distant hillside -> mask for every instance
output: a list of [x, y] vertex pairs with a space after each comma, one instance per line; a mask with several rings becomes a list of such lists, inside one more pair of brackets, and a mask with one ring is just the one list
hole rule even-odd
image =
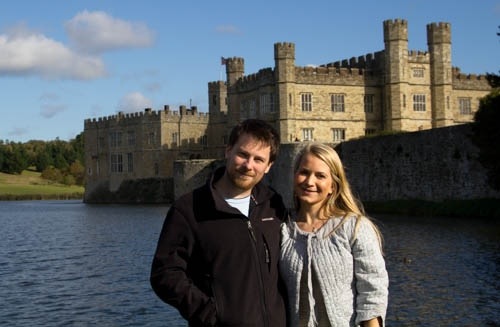
[[0, 173], [0, 200], [31, 200], [54, 199], [83, 199], [84, 187], [82, 186], [70, 186], [54, 183], [40, 177], [40, 173], [28, 170], [24, 170], [20, 175]]

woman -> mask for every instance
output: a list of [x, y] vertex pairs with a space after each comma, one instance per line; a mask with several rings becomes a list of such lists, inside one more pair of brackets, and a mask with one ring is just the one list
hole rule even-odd
[[282, 242], [280, 262], [280, 272], [288, 290], [290, 326], [383, 326], [387, 307], [388, 295], [388, 277], [381, 248], [381, 236], [375, 225], [365, 216], [361, 207], [353, 196], [340, 159], [334, 150], [329, 146], [317, 143], [312, 143], [305, 146], [296, 157], [294, 168], [294, 198], [296, 209], [296, 217], [282, 225]]

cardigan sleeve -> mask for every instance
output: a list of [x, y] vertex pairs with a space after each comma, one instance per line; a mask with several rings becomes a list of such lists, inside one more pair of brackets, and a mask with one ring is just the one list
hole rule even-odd
[[381, 317], [384, 323], [388, 302], [388, 275], [379, 241], [372, 222], [365, 217], [361, 218], [357, 227], [352, 229], [355, 238], [352, 244], [352, 252], [354, 263], [354, 268], [356, 292], [356, 324], [360, 324], [360, 322], [374, 318]]

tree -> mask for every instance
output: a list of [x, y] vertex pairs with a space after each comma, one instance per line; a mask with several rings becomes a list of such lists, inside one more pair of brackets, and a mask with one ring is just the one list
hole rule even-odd
[[2, 157], [2, 165], [0, 169], [2, 172], [10, 174], [19, 174], [29, 166], [28, 157], [26, 151], [21, 143], [17, 143], [11, 142], [10, 144], [3, 146]]
[[479, 160], [488, 171], [488, 177], [490, 185], [496, 190], [500, 190], [500, 151], [498, 145], [500, 141], [500, 87], [492, 91], [489, 95], [481, 99], [480, 106], [474, 117], [473, 130], [473, 141], [478, 146], [480, 151], [479, 156]]
[[84, 181], [85, 173], [85, 167], [79, 162], [81, 161], [76, 160], [70, 165], [68, 174], [74, 177], [74, 182], [78, 185], [83, 185]]

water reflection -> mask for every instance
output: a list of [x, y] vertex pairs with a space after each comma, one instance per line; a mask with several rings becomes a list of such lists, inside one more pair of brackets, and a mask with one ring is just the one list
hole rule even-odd
[[387, 322], [387, 326], [497, 326], [500, 321], [500, 308], [498, 290], [500, 286], [499, 258], [500, 230], [498, 222], [475, 219], [425, 218], [410, 218], [390, 216], [377, 217], [384, 233], [387, 265], [390, 276], [390, 298]]
[[[0, 223], [2, 235], [0, 239], [0, 326], [9, 326], [187, 326], [176, 311], [161, 302], [153, 293], [149, 285], [149, 271], [151, 259], [167, 208], [163, 206], [93, 206], [74, 201], [28, 201], [24, 202], [0, 202]], [[390, 298], [386, 326], [499, 326], [500, 254], [500, 228], [498, 222], [471, 219], [422, 218], [387, 216], [375, 216], [384, 234], [387, 265], [390, 276]]]

